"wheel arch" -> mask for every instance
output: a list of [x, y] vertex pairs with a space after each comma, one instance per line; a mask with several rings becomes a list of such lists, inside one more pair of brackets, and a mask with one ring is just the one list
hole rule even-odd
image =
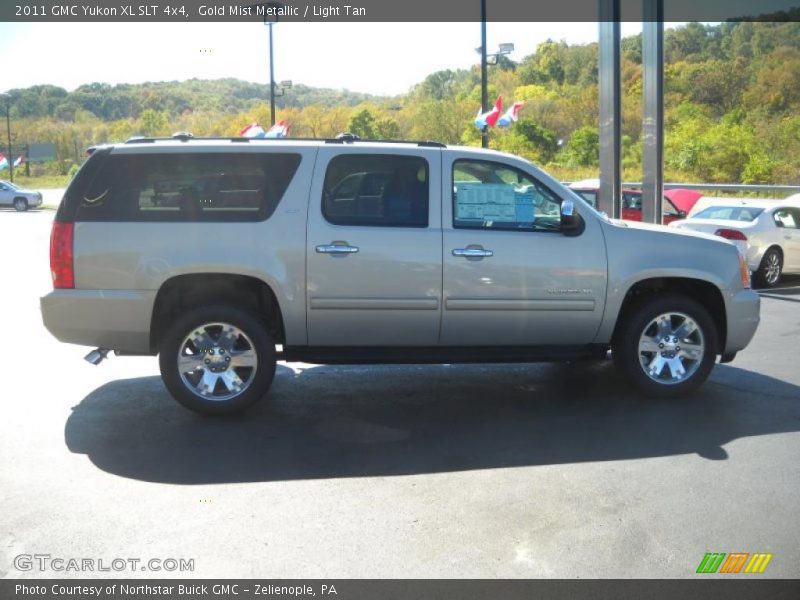
[[782, 260], [786, 259], [785, 258], [785, 253], [781, 245], [777, 243], [773, 243], [767, 247], [764, 251], [762, 255], [762, 259], [768, 252], [772, 250], [776, 250], [780, 255]]
[[275, 293], [267, 283], [260, 279], [252, 276], [220, 273], [194, 273], [174, 276], [163, 283], [157, 292], [152, 313], [150, 332], [150, 348], [153, 353], [157, 352], [166, 329], [176, 316], [187, 310], [210, 304], [227, 304], [250, 311], [262, 320], [277, 344], [283, 344], [285, 340], [285, 329], [283, 315]]
[[713, 283], [700, 279], [681, 277], [655, 277], [641, 280], [631, 285], [626, 293], [617, 317], [614, 327], [611, 340], [613, 344], [618, 338], [623, 324], [633, 311], [648, 299], [663, 293], [676, 293], [684, 295], [698, 302], [707, 309], [715, 325], [718, 339], [718, 348], [714, 349], [717, 354], [722, 354], [726, 345], [727, 335], [727, 316], [724, 298], [720, 289]]

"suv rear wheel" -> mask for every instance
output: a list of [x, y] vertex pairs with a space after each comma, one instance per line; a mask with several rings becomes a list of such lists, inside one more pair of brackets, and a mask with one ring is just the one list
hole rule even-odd
[[612, 351], [615, 364], [636, 387], [647, 396], [664, 397], [678, 396], [691, 392], [705, 381], [715, 363], [718, 343], [716, 327], [707, 310], [693, 299], [680, 295], [669, 295], [646, 300], [632, 311], [626, 314]]
[[265, 395], [273, 379], [276, 366], [275, 346], [267, 329], [254, 315], [225, 305], [196, 308], [175, 321], [162, 340], [159, 359], [160, 369], [165, 385], [176, 400], [189, 409], [204, 414], [231, 414], [245, 410]]

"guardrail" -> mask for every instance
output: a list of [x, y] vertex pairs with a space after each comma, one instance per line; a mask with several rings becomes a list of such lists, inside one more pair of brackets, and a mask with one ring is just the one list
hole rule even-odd
[[[800, 193], [800, 186], [786, 185], [737, 184], [719, 184], [697, 183], [664, 183], [664, 189], [675, 189], [679, 188], [695, 190], [723, 191], [732, 192], [775, 192], [789, 194]], [[641, 188], [642, 182], [626, 182], [621, 184], [622, 187]]]

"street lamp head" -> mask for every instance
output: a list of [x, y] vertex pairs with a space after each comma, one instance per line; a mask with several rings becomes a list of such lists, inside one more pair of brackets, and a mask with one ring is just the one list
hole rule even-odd
[[514, 51], [514, 44], [512, 43], [502, 43], [500, 44], [499, 45], [499, 53], [502, 54], [506, 54], [510, 53]]
[[285, 88], [292, 88], [293, 84], [292, 80], [285, 80], [280, 82], [280, 87]]

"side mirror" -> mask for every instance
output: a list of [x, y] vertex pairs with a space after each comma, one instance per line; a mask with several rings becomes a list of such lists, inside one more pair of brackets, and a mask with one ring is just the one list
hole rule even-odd
[[684, 210], [678, 210], [678, 216], [681, 218], [686, 218], [687, 214], [688, 213]]
[[572, 199], [566, 199], [562, 201], [560, 210], [561, 218], [561, 230], [564, 235], [569, 236], [576, 236], [583, 232], [584, 226], [584, 221], [575, 210], [574, 203]]

